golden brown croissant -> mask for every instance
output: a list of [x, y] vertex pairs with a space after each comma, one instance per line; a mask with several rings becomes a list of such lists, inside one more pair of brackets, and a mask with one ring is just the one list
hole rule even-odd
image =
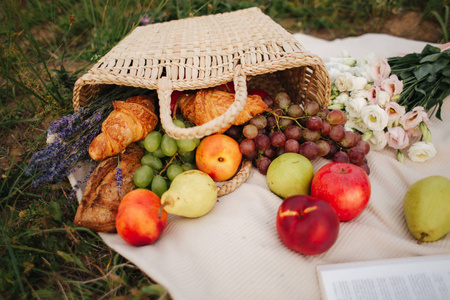
[[[115, 232], [115, 220], [120, 201], [123, 196], [135, 188], [133, 181], [133, 174], [141, 165], [140, 161], [144, 153], [143, 149], [135, 143], [133, 143], [127, 147], [125, 151], [117, 156], [110, 157], [100, 162], [89, 178], [79, 206], [78, 206], [74, 221], [76, 225], [88, 228], [94, 231], [105, 232]], [[120, 193], [117, 186], [116, 171], [116, 167], [120, 167], [122, 174], [122, 183]]]
[[[188, 120], [198, 125], [201, 125], [225, 113], [235, 100], [235, 94], [218, 89], [205, 89], [197, 91], [194, 98], [191, 94], [182, 95], [179, 100], [179, 105], [183, 115]], [[239, 125], [243, 124], [251, 119], [255, 116], [269, 110], [266, 103], [261, 98], [259, 95], [248, 95], [246, 104], [244, 108], [235, 119], [232, 125]], [[219, 132], [225, 132], [231, 125], [221, 129]]]
[[143, 139], [150, 132], [154, 129], [158, 122], [158, 119], [155, 113], [154, 99], [148, 96], [142, 95], [129, 98], [125, 101], [114, 101], [113, 104], [114, 109], [102, 124], [102, 131], [91, 143], [89, 147], [89, 155], [94, 160], [102, 160], [107, 157], [115, 155], [119, 153], [132, 143]]

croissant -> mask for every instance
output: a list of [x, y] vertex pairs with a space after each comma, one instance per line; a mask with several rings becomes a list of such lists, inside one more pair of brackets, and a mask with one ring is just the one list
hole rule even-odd
[[[140, 162], [144, 152], [142, 148], [135, 143], [131, 143], [122, 154], [110, 157], [100, 162], [89, 178], [79, 206], [78, 206], [74, 221], [76, 225], [88, 228], [94, 231], [105, 232], [115, 232], [115, 220], [120, 202], [121, 198], [136, 187], [133, 182], [133, 173], [141, 166]], [[117, 167], [121, 168], [122, 176], [122, 183], [120, 193], [117, 185], [116, 172]]]
[[[204, 89], [198, 91], [194, 96], [191, 94], [187, 94], [180, 97], [179, 102], [179, 106], [185, 118], [196, 125], [201, 125], [225, 113], [235, 100], [235, 94], [218, 89]], [[233, 123], [221, 129], [219, 132], [224, 132], [232, 125], [242, 125], [257, 115], [269, 110], [269, 108], [259, 95], [248, 95], [246, 104], [243, 110], [238, 115], [233, 122]]]
[[102, 131], [98, 136], [94, 138], [90, 145], [88, 150], [90, 157], [94, 160], [102, 160], [106, 158], [117, 154], [124, 150], [127, 146], [134, 142], [141, 140], [156, 127], [158, 120], [155, 110], [154, 102], [153, 98], [143, 95], [132, 97], [124, 101], [114, 101], [113, 104], [114, 109], [102, 124]]

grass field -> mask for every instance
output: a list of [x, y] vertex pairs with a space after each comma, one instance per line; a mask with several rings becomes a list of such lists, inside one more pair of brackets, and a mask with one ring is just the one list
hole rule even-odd
[[448, 1], [386, 0], [333, 1], [329, 0], [301, 1], [264, 0], [256, 1], [175, 1], [63, 0], [2, 0], [0, 4], [0, 225], [0, 299], [165, 299], [170, 297], [166, 291], [132, 264], [104, 244], [97, 234], [72, 224], [78, 203], [70, 199], [71, 186], [64, 177], [33, 187], [33, 182], [43, 176], [43, 170], [37, 169], [27, 173], [32, 154], [45, 148], [46, 132], [50, 123], [74, 112], [71, 103], [74, 82], [96, 61], [132, 30], [139, 25], [258, 6], [267, 14], [293, 31], [303, 31], [311, 34], [327, 32], [330, 37], [341, 37], [368, 32], [379, 32], [387, 21], [407, 11], [416, 11], [426, 22], [431, 22], [439, 34], [437, 39], [429, 42], [448, 42]]

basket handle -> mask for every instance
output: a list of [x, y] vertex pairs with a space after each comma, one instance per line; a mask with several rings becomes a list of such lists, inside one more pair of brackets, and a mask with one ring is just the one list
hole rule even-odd
[[202, 138], [216, 132], [234, 122], [234, 120], [245, 107], [247, 99], [247, 92], [246, 77], [240, 65], [237, 65], [234, 76], [235, 100], [225, 113], [206, 123], [201, 125], [188, 128], [181, 128], [176, 126], [173, 122], [170, 109], [171, 95], [173, 91], [172, 87], [172, 83], [168, 77], [159, 78], [157, 91], [159, 100], [161, 124], [167, 134], [172, 137], [178, 139], [185, 139]]

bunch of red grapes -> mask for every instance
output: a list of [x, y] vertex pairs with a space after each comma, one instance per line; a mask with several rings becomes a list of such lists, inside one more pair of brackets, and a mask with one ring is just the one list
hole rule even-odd
[[277, 156], [287, 152], [299, 153], [312, 161], [320, 156], [336, 162], [346, 162], [361, 166], [369, 175], [370, 171], [368, 166], [366, 156], [370, 149], [368, 142], [363, 141], [360, 133], [352, 131], [346, 131], [344, 127], [347, 120], [345, 113], [340, 110], [329, 110], [325, 108], [321, 109], [318, 103], [313, 101], [306, 102], [302, 105], [293, 103], [287, 93], [281, 91], [273, 98], [261, 91], [256, 91], [261, 97], [271, 110], [265, 113], [256, 116], [247, 123], [239, 126], [233, 126], [225, 133], [239, 142], [241, 152], [245, 158], [253, 162], [261, 174], [265, 175], [270, 164]]

